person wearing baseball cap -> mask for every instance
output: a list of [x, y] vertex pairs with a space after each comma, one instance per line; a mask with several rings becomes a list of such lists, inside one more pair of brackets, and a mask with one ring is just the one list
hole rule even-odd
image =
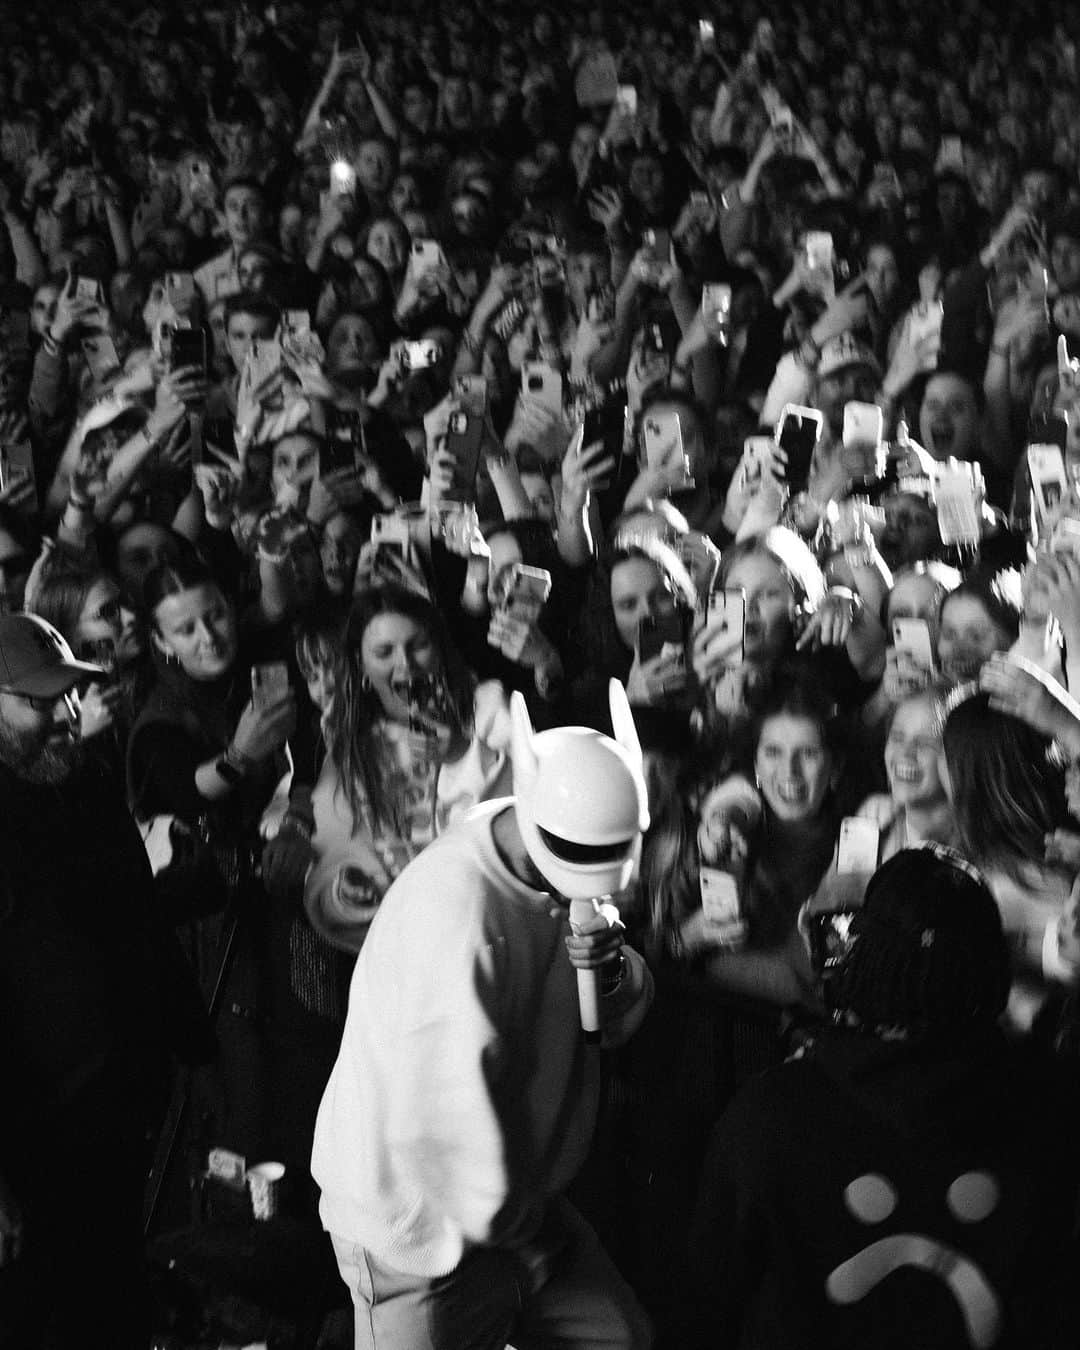
[[[148, 1164], [146, 1143], [159, 1129], [171, 1082], [170, 1050], [192, 1063], [213, 1054], [212, 1036], [190, 971], [157, 906], [149, 863], [122, 788], [99, 758], [83, 756], [78, 738], [79, 683], [104, 676], [98, 667], [76, 660], [60, 633], [38, 616], [0, 615], [0, 1072], [0, 1344], [23, 1347], [80, 1343], [106, 1350], [136, 1350], [149, 1344], [150, 1322], [142, 1239], [142, 1195]], [[79, 1224], [88, 1224], [92, 1241], [74, 1236]]]
[[78, 684], [94, 679], [102, 679], [106, 673], [98, 666], [77, 660], [67, 642], [53, 626], [36, 615], [18, 614], [0, 616], [0, 760], [37, 781], [59, 781], [66, 777], [76, 750], [79, 721]]

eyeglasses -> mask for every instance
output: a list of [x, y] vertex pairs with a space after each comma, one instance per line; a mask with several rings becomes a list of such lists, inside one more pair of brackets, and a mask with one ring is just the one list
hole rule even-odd
[[54, 710], [58, 703], [63, 702], [70, 718], [77, 721], [80, 707], [78, 693], [74, 690], [70, 690], [54, 695], [34, 695], [8, 689], [0, 690], [18, 699], [37, 712], [48, 712]]

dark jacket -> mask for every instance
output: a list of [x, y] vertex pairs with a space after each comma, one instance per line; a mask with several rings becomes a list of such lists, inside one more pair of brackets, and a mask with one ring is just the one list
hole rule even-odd
[[754, 1346], [754, 1350], [800, 1350], [804, 1347], [946, 1350], [1063, 1346], [1080, 1344], [1072, 1235], [1077, 1178], [1074, 1103], [1038, 1065], [992, 1036], [975, 1045], [926, 1047], [837, 1032], [822, 1037], [814, 1051], [745, 1084], [714, 1133], [689, 1248], [688, 1347]]

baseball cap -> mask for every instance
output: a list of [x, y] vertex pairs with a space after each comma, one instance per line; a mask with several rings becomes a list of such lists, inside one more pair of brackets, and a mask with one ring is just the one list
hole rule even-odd
[[866, 365], [880, 378], [882, 371], [873, 351], [848, 330], [827, 341], [822, 348], [817, 373], [819, 378], [828, 377], [847, 367], [854, 365]]
[[32, 697], [58, 697], [87, 677], [103, 677], [106, 673], [101, 667], [76, 660], [70, 646], [53, 626], [38, 616], [22, 614], [0, 616], [0, 690]]

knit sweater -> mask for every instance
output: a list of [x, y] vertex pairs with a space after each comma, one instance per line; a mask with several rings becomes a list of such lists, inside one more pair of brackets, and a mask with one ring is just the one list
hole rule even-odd
[[[320, 1215], [330, 1233], [361, 1245], [396, 1270], [422, 1277], [446, 1275], [474, 1245], [518, 1247], [534, 1237], [547, 1198], [560, 1194], [578, 1170], [590, 1145], [598, 1094], [599, 1056], [582, 1040], [575, 976], [563, 942], [568, 930], [566, 907], [518, 882], [499, 857], [492, 836], [492, 821], [512, 804], [505, 800], [479, 806], [414, 860], [387, 893], [356, 963], [343, 1039], [316, 1121], [312, 1174], [322, 1190]], [[618, 1045], [637, 1028], [652, 997], [652, 981], [639, 955], [624, 947], [628, 964], [621, 988], [606, 1001], [605, 1042]]]

